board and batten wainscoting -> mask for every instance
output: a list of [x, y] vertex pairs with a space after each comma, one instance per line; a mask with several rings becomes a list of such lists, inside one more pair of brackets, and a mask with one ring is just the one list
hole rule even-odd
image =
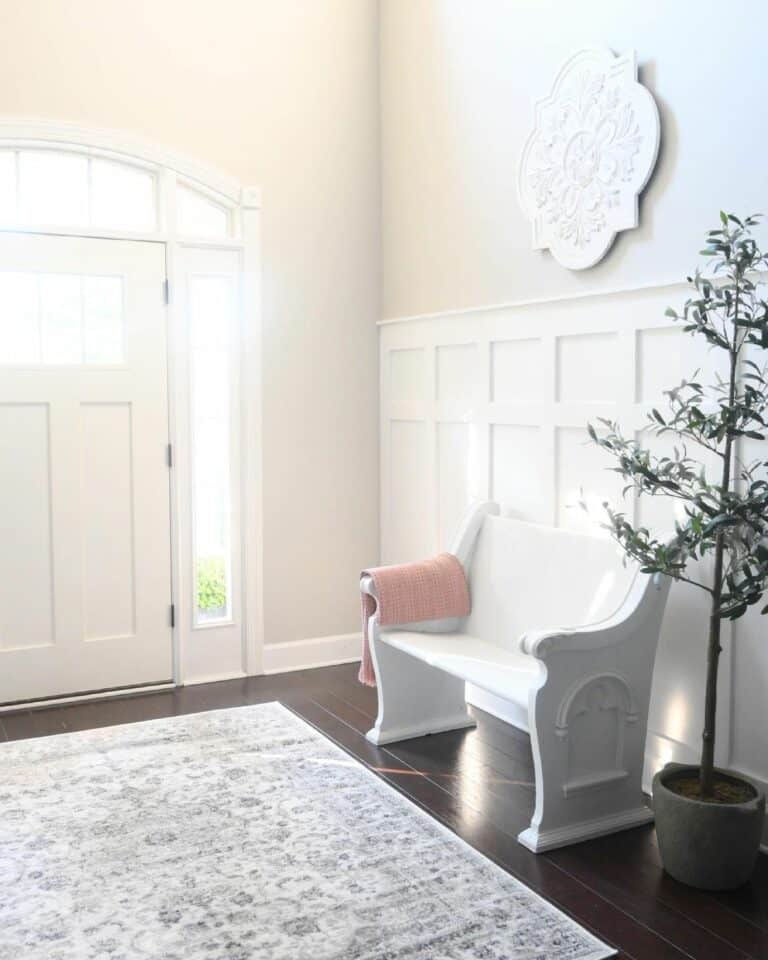
[[[467, 505], [477, 498], [498, 500], [504, 514], [526, 520], [581, 530], [597, 524], [603, 500], [621, 503], [622, 477], [605, 469], [614, 463], [588, 439], [585, 426], [601, 417], [617, 420], [625, 432], [642, 436], [650, 409], [667, 403], [663, 393], [699, 368], [701, 376], [713, 375], [713, 358], [663, 314], [668, 305], [680, 305], [688, 295], [684, 282], [380, 322], [381, 413], [381, 521], [382, 563], [393, 563], [426, 556], [446, 546]], [[706, 596], [688, 585], [673, 584], [656, 662], [643, 783], [648, 789], [653, 773], [668, 760], [696, 760], [700, 741], [707, 607]], [[720, 683], [718, 761], [768, 782], [768, 760], [753, 716], [760, 694], [758, 658], [768, 656], [760, 635], [766, 628], [755, 610], [726, 630]], [[672, 502], [659, 497], [624, 501], [626, 513], [658, 530], [673, 530]], [[469, 688], [470, 701], [504, 719], [503, 704], [479, 690]], [[671, 440], [653, 437], [653, 447], [661, 456]], [[583, 494], [594, 520], [578, 506]], [[743, 458], [756, 458], [758, 451], [744, 447]]]

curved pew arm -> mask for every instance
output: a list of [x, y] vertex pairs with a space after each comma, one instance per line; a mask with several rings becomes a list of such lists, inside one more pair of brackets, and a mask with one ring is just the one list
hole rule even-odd
[[539, 660], [544, 660], [552, 654], [561, 651], [595, 651], [619, 644], [634, 634], [643, 622], [657, 607], [660, 599], [665, 599], [670, 583], [669, 579], [660, 574], [643, 574], [638, 571], [623, 602], [614, 614], [602, 621], [574, 628], [547, 628], [528, 631], [521, 636], [519, 642], [521, 651]]

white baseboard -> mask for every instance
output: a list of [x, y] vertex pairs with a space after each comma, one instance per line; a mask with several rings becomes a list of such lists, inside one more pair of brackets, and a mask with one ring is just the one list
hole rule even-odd
[[263, 674], [271, 674], [323, 667], [359, 661], [361, 654], [361, 635], [356, 633], [313, 638], [304, 640], [265, 645], [263, 649]]
[[225, 672], [214, 674], [203, 674], [185, 678], [180, 685], [187, 686], [226, 681], [236, 679], [246, 678], [247, 674], [242, 670], [235, 671]]

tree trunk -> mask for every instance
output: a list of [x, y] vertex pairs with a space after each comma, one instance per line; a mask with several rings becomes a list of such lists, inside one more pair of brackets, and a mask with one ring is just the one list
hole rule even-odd
[[714, 757], [717, 701], [717, 689], [719, 658], [721, 650], [720, 641], [721, 621], [719, 613], [723, 556], [723, 542], [718, 538], [715, 557], [715, 588], [713, 594], [710, 618], [707, 663], [704, 726], [702, 737], [702, 749], [700, 767], [700, 795], [702, 799], [712, 798], [714, 792]]
[[[707, 663], [704, 726], [702, 737], [702, 749], [700, 767], [700, 799], [712, 798], [714, 794], [714, 758], [716, 719], [718, 669], [721, 650], [720, 640], [721, 628], [720, 607], [723, 585], [724, 547], [724, 534], [722, 528], [716, 535], [712, 598], [710, 618]], [[733, 438], [729, 429], [725, 443], [720, 494], [722, 499], [729, 492], [731, 483], [731, 466], [733, 447]], [[733, 409], [735, 399], [738, 353], [736, 346], [737, 329], [734, 334], [734, 344], [730, 354], [729, 409]], [[738, 316], [738, 290], [737, 286], [735, 311]]]

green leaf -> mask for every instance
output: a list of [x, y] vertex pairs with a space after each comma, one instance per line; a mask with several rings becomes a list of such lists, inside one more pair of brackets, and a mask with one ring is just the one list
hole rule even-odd
[[[768, 261], [749, 232], [755, 218], [742, 218], [720, 211], [720, 228], [708, 232], [701, 254], [711, 259], [705, 276], [698, 267], [689, 278], [694, 292], [678, 310], [668, 306], [664, 316], [680, 322], [685, 332], [729, 354], [729, 375], [715, 374], [709, 383], [698, 372], [664, 392], [664, 402], [648, 409], [645, 435], [651, 438], [672, 435], [672, 442], [660, 456], [639, 443], [634, 432], [624, 436], [619, 425], [603, 417], [588, 426], [589, 437], [614, 460], [605, 467], [623, 477], [623, 495], [675, 497], [684, 507], [676, 521], [673, 539], [659, 538], [644, 527], [635, 527], [625, 514], [607, 504], [605, 528], [621, 546], [626, 557], [648, 572], [661, 572], [673, 578], [688, 579], [687, 564], [723, 551], [724, 561], [718, 616], [736, 620], [761, 600], [768, 586], [768, 453], [749, 466], [737, 465], [734, 480], [718, 481], [719, 467], [709, 479], [704, 464], [713, 454], [722, 458], [740, 436], [759, 441], [768, 437], [768, 300], [764, 275]], [[696, 583], [717, 595], [714, 583]], [[750, 358], [742, 356], [747, 346]], [[768, 603], [761, 610], [768, 614]]]

